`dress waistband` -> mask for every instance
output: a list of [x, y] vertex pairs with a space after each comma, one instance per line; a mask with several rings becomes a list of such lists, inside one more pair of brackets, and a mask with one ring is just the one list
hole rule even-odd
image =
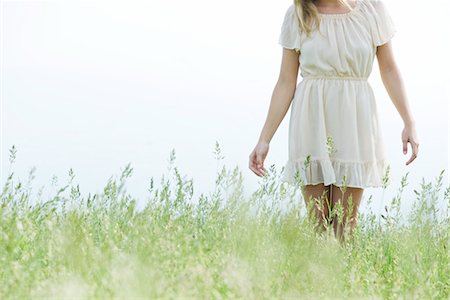
[[308, 75], [306, 76], [302, 76], [304, 80], [305, 79], [331, 79], [350, 80], [354, 80], [367, 81], [368, 79], [368, 77], [364, 77], [346, 76], [329, 76], [325, 75], [319, 76]]

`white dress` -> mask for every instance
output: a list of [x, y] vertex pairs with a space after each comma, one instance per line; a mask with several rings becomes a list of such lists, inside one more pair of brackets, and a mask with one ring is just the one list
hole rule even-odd
[[[320, 34], [317, 30], [309, 37], [299, 28], [294, 3], [288, 7], [282, 25], [278, 43], [287, 49], [294, 49], [299, 53], [300, 73], [303, 79], [298, 83], [292, 100], [289, 127], [289, 156], [280, 180], [294, 184], [298, 174], [305, 184], [319, 184], [342, 186], [344, 181], [348, 187], [368, 188], [382, 186], [384, 176], [390, 163], [387, 158], [378, 116], [378, 110], [373, 91], [367, 79], [371, 72], [376, 53], [376, 47], [387, 42], [394, 36], [396, 29], [387, 9], [382, 0], [357, 0], [350, 12], [337, 14], [321, 14]], [[305, 160], [309, 156], [310, 160], [309, 165], [305, 168]]]

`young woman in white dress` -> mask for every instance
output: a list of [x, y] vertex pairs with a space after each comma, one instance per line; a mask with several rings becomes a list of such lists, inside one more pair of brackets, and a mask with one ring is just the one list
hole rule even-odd
[[[377, 115], [378, 111], [372, 89], [367, 81], [376, 55], [382, 80], [392, 101], [405, 124], [401, 135], [403, 153], [407, 154], [407, 143], [411, 145], [412, 153], [406, 165], [410, 164], [417, 156], [419, 143], [416, 132], [414, 119], [410, 110], [400, 72], [394, 59], [391, 40], [396, 31], [392, 20], [382, 0], [294, 0], [287, 10], [282, 24], [279, 42], [283, 47], [282, 61], [278, 80], [274, 89], [267, 117], [257, 144], [249, 157], [249, 168], [258, 176], [264, 176], [264, 162], [269, 150], [269, 143], [291, 105], [291, 115], [289, 129], [289, 156], [282, 181], [294, 183], [294, 173], [303, 179], [302, 192], [307, 208], [311, 200], [315, 202], [313, 215], [320, 223], [319, 229], [324, 230], [323, 221], [333, 224], [334, 233], [340, 240], [344, 239], [344, 226], [352, 233], [357, 221], [358, 208], [365, 187], [382, 187], [383, 176], [388, 165]], [[344, 207], [344, 220], [340, 222], [329, 214], [338, 201]], [[302, 167], [308, 155], [309, 168], [306, 172]], [[353, 203], [352, 215], [347, 215], [348, 203]], [[303, 79], [297, 86], [297, 78], [300, 69]], [[329, 136], [332, 140], [334, 151], [329, 151]]]

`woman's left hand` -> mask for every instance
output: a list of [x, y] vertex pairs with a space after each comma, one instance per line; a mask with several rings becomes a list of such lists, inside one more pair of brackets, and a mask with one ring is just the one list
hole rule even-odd
[[406, 165], [409, 165], [416, 157], [417, 159], [419, 142], [416, 132], [415, 125], [407, 125], [409, 126], [405, 126], [402, 132], [403, 152], [405, 154], [407, 154], [407, 143], [409, 142], [411, 145], [412, 150], [412, 154], [410, 158], [406, 163]]

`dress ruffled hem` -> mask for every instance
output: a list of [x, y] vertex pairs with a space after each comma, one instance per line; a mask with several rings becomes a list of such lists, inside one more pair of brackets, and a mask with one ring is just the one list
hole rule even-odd
[[389, 161], [385, 159], [373, 161], [365, 161], [361, 162], [349, 161], [345, 161], [333, 159], [310, 159], [308, 166], [305, 166], [305, 159], [293, 160], [289, 159], [286, 164], [282, 174], [281, 181], [294, 184], [297, 171], [303, 184], [314, 184], [324, 183], [325, 187], [331, 184], [343, 187], [345, 175], [345, 185], [348, 187], [360, 188], [377, 187], [383, 187], [383, 179], [386, 175], [387, 169], [389, 166]]

